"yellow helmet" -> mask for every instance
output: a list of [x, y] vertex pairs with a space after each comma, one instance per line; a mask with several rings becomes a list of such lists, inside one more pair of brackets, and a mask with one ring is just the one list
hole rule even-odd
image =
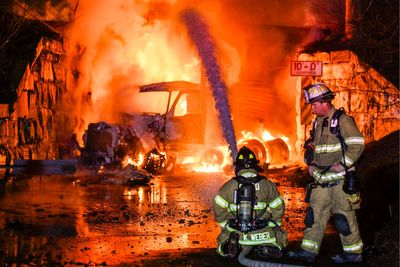
[[318, 84], [313, 84], [304, 88], [304, 92], [305, 98], [307, 104], [322, 100], [327, 101], [329, 101], [333, 99], [335, 95], [325, 84], [321, 83], [316, 83]]

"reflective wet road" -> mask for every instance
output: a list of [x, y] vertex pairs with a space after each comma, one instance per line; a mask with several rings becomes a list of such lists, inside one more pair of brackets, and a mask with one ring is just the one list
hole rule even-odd
[[[36, 176], [22, 179], [18, 177], [2, 187], [0, 198], [0, 266], [74, 266], [78, 265], [99, 266], [140, 266], [147, 260], [165, 255], [170, 252], [180, 253], [198, 249], [211, 249], [216, 247], [216, 240], [219, 230], [213, 219], [211, 203], [220, 186], [230, 178], [220, 173], [206, 174], [187, 173], [179, 175], [153, 177], [149, 185], [130, 187], [124, 186], [124, 178], [109, 178], [89, 176]], [[269, 178], [276, 183], [287, 205], [283, 226], [289, 233], [288, 240], [300, 240], [305, 208], [303, 187], [299, 187], [296, 181], [303, 174], [298, 167], [290, 169], [270, 172]]]

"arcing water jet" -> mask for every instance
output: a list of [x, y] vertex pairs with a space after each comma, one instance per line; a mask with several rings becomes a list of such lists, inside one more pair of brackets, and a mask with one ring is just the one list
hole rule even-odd
[[182, 18], [188, 30], [189, 35], [197, 49], [203, 65], [206, 71], [206, 75], [212, 89], [212, 93], [215, 101], [215, 106], [219, 116], [219, 120], [222, 126], [224, 137], [228, 145], [232, 159], [234, 162], [237, 152], [237, 148], [236, 139], [232, 122], [230, 109], [227, 96], [227, 91], [225, 83], [222, 77], [220, 68], [215, 55], [215, 43], [208, 29], [208, 27], [199, 14], [195, 10], [184, 10], [182, 14]]

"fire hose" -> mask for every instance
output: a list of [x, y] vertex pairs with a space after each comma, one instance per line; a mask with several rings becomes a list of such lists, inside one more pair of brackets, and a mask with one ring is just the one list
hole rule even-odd
[[293, 265], [281, 263], [269, 262], [264, 261], [254, 260], [247, 258], [246, 257], [251, 251], [254, 248], [251, 246], [243, 246], [243, 248], [238, 257], [238, 259], [239, 263], [245, 266], [250, 267], [303, 267], [300, 265]]
[[[257, 220], [253, 218], [253, 214], [254, 206], [256, 201], [256, 196], [254, 184], [250, 183], [244, 183], [238, 189], [234, 191], [234, 203], [239, 206], [236, 216], [237, 220], [235, 221], [231, 221], [231, 226], [238, 229], [240, 231], [245, 233], [251, 231], [254, 224]], [[245, 266], [252, 267], [289, 267], [300, 266], [298, 265], [290, 265], [281, 263], [277, 263], [255, 260], [250, 259], [246, 257], [252, 250], [254, 246], [242, 246], [243, 248], [241, 252], [239, 253], [238, 258], [239, 263]], [[279, 227], [276, 223], [275, 221], [275, 226]], [[238, 238], [234, 241], [238, 242]], [[270, 221], [274, 222], [273, 220]]]

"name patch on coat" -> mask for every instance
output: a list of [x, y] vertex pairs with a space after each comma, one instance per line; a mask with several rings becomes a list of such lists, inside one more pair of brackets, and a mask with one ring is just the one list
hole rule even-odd
[[244, 234], [243, 236], [243, 240], [246, 241], [250, 240], [253, 241], [260, 241], [269, 240], [270, 238], [270, 233], [268, 232], [264, 232], [262, 233], [248, 234]]

